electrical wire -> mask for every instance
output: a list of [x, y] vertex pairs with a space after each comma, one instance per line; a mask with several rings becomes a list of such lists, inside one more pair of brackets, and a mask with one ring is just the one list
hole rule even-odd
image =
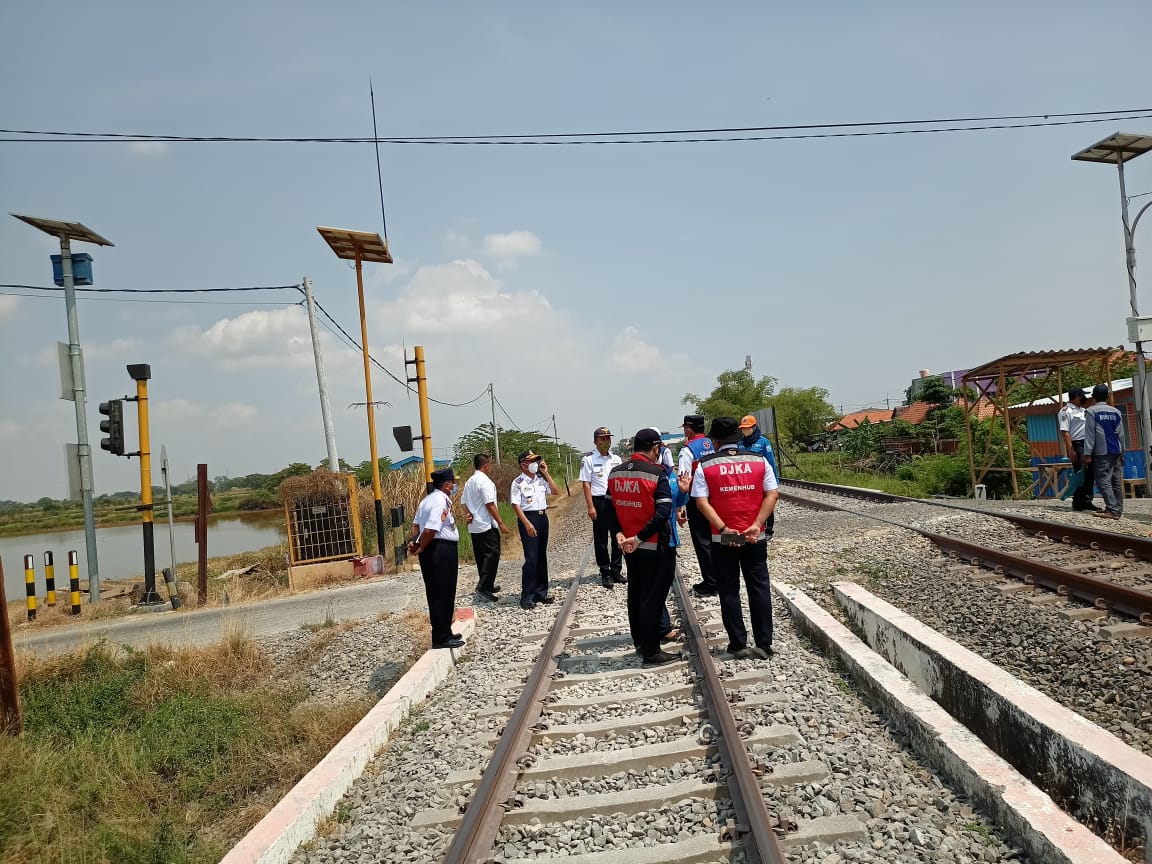
[[[170, 304], [203, 305], [272, 306], [297, 306], [302, 304], [298, 302], [288, 301], [228, 301], [206, 300], [186, 300], [142, 298], [103, 296], [83, 298], [87, 301], [124, 302]], [[0, 291], [1, 296], [14, 296], [45, 300], [51, 300], [56, 298], [47, 294], [37, 294], [6, 291]]]
[[[299, 283], [291, 285], [214, 288], [152, 289], [126, 288], [99, 288], [80, 286], [74, 288], [75, 292], [92, 293], [158, 294], [218, 293], [264, 291], [276, 291], [300, 289]], [[62, 292], [66, 290], [63, 286], [45, 286], [11, 283], [0, 283], [0, 288], [9, 288], [56, 292]]]
[[[340, 333], [348, 345], [359, 352], [363, 351], [361, 344], [344, 329], [319, 302], [314, 300], [315, 306]], [[382, 371], [398, 384], [413, 394], [417, 392], [410, 383], [402, 380], [369, 353], [369, 359], [371, 363]], [[489, 393], [486, 386], [477, 396], [470, 400], [463, 402], [449, 402], [428, 397], [428, 401], [447, 407], [467, 407], [473, 405]]]
[[[530, 144], [565, 143], [629, 143], [628, 138], [645, 139], [638, 143], [674, 143], [683, 141], [770, 140], [779, 136], [759, 136], [732, 138], [677, 138], [673, 140], [656, 140], [655, 136], [742, 135], [749, 133], [790, 132], [812, 130], [884, 128], [896, 126], [938, 126], [949, 123], [945, 128], [926, 130], [921, 129], [791, 136], [785, 137], [839, 137], [855, 134], [909, 134], [919, 132], [948, 132], [1067, 125], [1129, 119], [1142, 119], [1152, 108], [1128, 108], [1097, 111], [898, 120], [836, 122], [832, 123], [626, 131], [429, 136], [353, 137], [323, 137], [187, 136], [138, 133], [0, 129], [0, 134], [45, 137], [41, 138], [0, 139], [6, 141], [45, 141], [143, 142], [152, 141], [184, 143], [396, 143], [436, 144], [526, 143]], [[587, 139], [591, 138], [616, 140], [583, 142], [579, 140], [559, 141], [546, 139]], [[976, 123], [993, 125], [955, 127], [955, 124], [971, 124]]]

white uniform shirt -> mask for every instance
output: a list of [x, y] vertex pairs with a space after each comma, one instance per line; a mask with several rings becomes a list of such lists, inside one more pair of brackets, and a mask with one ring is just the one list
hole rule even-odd
[[436, 531], [435, 539], [458, 541], [459, 535], [451, 508], [450, 498], [440, 488], [431, 492], [420, 502], [412, 523], [417, 527], [417, 538], [426, 530], [432, 530]]
[[494, 520], [486, 505], [490, 503], [495, 504], [497, 500], [497, 494], [495, 484], [484, 471], [476, 470], [464, 485], [461, 497], [462, 503], [472, 515], [472, 522], [468, 524], [468, 531], [472, 534], [485, 533], [494, 527]]
[[659, 456], [658, 463], [668, 471], [672, 471], [675, 466], [671, 451], [668, 447], [662, 447]]
[[621, 457], [612, 453], [601, 455], [598, 450], [587, 455], [582, 458], [579, 476], [579, 481], [590, 483], [590, 491], [593, 496], [604, 496], [607, 492], [607, 481], [609, 472], [615, 467], [623, 463]]
[[1058, 431], [1067, 431], [1072, 441], [1077, 441], [1085, 439], [1085, 408], [1067, 402], [1058, 413]]
[[511, 483], [510, 501], [513, 505], [518, 506], [525, 512], [544, 511], [547, 507], [546, 497], [549, 490], [547, 482], [541, 476], [522, 473]]
[[[694, 474], [690, 490], [690, 496], [694, 498], [710, 497], [702, 466], [698, 465]], [[770, 465], [766, 458], [762, 457], [766, 463], [763, 484], [763, 492], [778, 489], [778, 483]]]

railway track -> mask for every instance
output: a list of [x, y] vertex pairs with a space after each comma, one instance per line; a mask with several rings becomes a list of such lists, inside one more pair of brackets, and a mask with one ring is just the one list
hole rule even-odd
[[935, 500], [909, 498], [872, 490], [803, 481], [787, 480], [784, 487], [885, 505], [916, 505], [977, 514], [1009, 524], [1017, 529], [993, 544], [969, 527], [963, 537], [934, 531], [920, 525], [878, 514], [877, 508], [858, 510], [782, 490], [782, 498], [805, 507], [849, 512], [918, 533], [941, 548], [946, 553], [974, 565], [991, 569], [995, 575], [1016, 578], [1024, 583], [1045, 588], [1061, 596], [1075, 598], [1100, 610], [1133, 618], [1144, 624], [1152, 624], [1152, 540], [1120, 533], [1087, 528]]
[[[579, 822], [611, 829], [621, 813], [643, 818], [645, 827], [625, 829], [648, 845], [581, 854], [582, 844], [562, 856], [567, 863], [620, 861], [638, 864], [724, 861], [785, 864], [784, 847], [817, 840], [861, 839], [860, 821], [848, 816], [826, 816], [798, 824], [769, 812], [761, 784], [777, 787], [822, 781], [830, 775], [828, 766], [815, 760], [768, 767], [756, 754], [802, 740], [799, 729], [769, 721], [773, 709], [788, 698], [772, 691], [773, 677], [766, 661], [737, 661], [719, 652], [727, 641], [717, 620], [698, 615], [679, 577], [673, 591], [680, 613], [684, 660], [661, 667], [642, 669], [632, 649], [625, 612], [590, 622], [578, 621], [580, 588], [587, 555], [534, 662], [484, 771], [452, 775], [445, 781], [472, 790], [464, 811], [427, 810], [416, 814], [411, 828], [454, 832], [444, 863], [550, 860], [546, 842], [533, 846], [534, 859], [514, 857], [523, 842], [564, 832], [556, 823]], [[622, 773], [645, 782], [613, 792], [604, 778]], [[698, 774], [676, 768], [687, 760], [701, 764]], [[536, 755], [543, 744], [551, 754]], [[595, 830], [588, 845], [595, 848]]]

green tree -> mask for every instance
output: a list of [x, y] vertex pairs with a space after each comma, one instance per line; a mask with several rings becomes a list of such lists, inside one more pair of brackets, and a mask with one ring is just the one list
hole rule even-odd
[[775, 391], [777, 379], [771, 376], [756, 378], [746, 369], [724, 371], [717, 377], [717, 385], [710, 394], [704, 397], [689, 393], [682, 398], [682, 404], [694, 406], [696, 412], [711, 418], [722, 416], [730, 416], [738, 418], [768, 405]]
[[910, 385], [905, 391], [906, 403], [910, 404], [915, 401], [922, 401], [945, 407], [952, 405], [956, 397], [958, 391], [948, 385], [941, 376], [933, 376], [923, 380], [918, 393], [913, 395], [914, 385]]
[[[499, 427], [501, 458], [502, 464], [513, 464], [518, 454], [526, 450], [531, 450], [545, 458], [554, 477], [558, 479], [562, 478], [568, 465], [572, 466], [573, 475], [577, 470], [581, 452], [566, 442], [561, 442], [558, 447], [553, 439], [540, 432], [511, 430]], [[468, 476], [472, 470], [472, 458], [478, 453], [485, 453], [494, 457], [495, 449], [491, 424], [481, 424], [458, 440], [453, 449], [453, 466], [458, 475]]]
[[784, 441], [791, 444], [810, 444], [825, 433], [828, 424], [837, 418], [837, 413], [828, 400], [829, 392], [821, 387], [798, 388], [794, 387], [785, 387], [777, 394], [769, 397], [767, 404], [775, 408], [777, 425]]
[[[370, 459], [366, 459], [350, 470], [355, 474], [358, 484], [364, 486], [372, 483], [372, 464]], [[391, 469], [391, 461], [389, 457], [378, 457], [378, 462], [379, 470], [382, 475]]]

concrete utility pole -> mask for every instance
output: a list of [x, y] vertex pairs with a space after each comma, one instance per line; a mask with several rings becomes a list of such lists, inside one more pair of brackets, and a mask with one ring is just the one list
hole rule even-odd
[[313, 348], [316, 373], [321, 404], [322, 417], [328, 456], [329, 470], [335, 473], [340, 471], [339, 463], [328, 395], [321, 348], [316, 322], [315, 304], [313, 296], [311, 279], [305, 276], [302, 280]]
[[499, 465], [500, 461], [500, 451], [498, 427], [496, 422], [495, 405], [495, 401], [493, 384], [490, 382], [489, 387], [490, 401], [494, 442], [494, 452], [495, 460]]
[[428, 401], [424, 347], [418, 344], [414, 349], [414, 358], [411, 362], [415, 369], [419, 410], [424, 471], [426, 483], [431, 484], [431, 473], [434, 469], [430, 423], [429, 403]]

